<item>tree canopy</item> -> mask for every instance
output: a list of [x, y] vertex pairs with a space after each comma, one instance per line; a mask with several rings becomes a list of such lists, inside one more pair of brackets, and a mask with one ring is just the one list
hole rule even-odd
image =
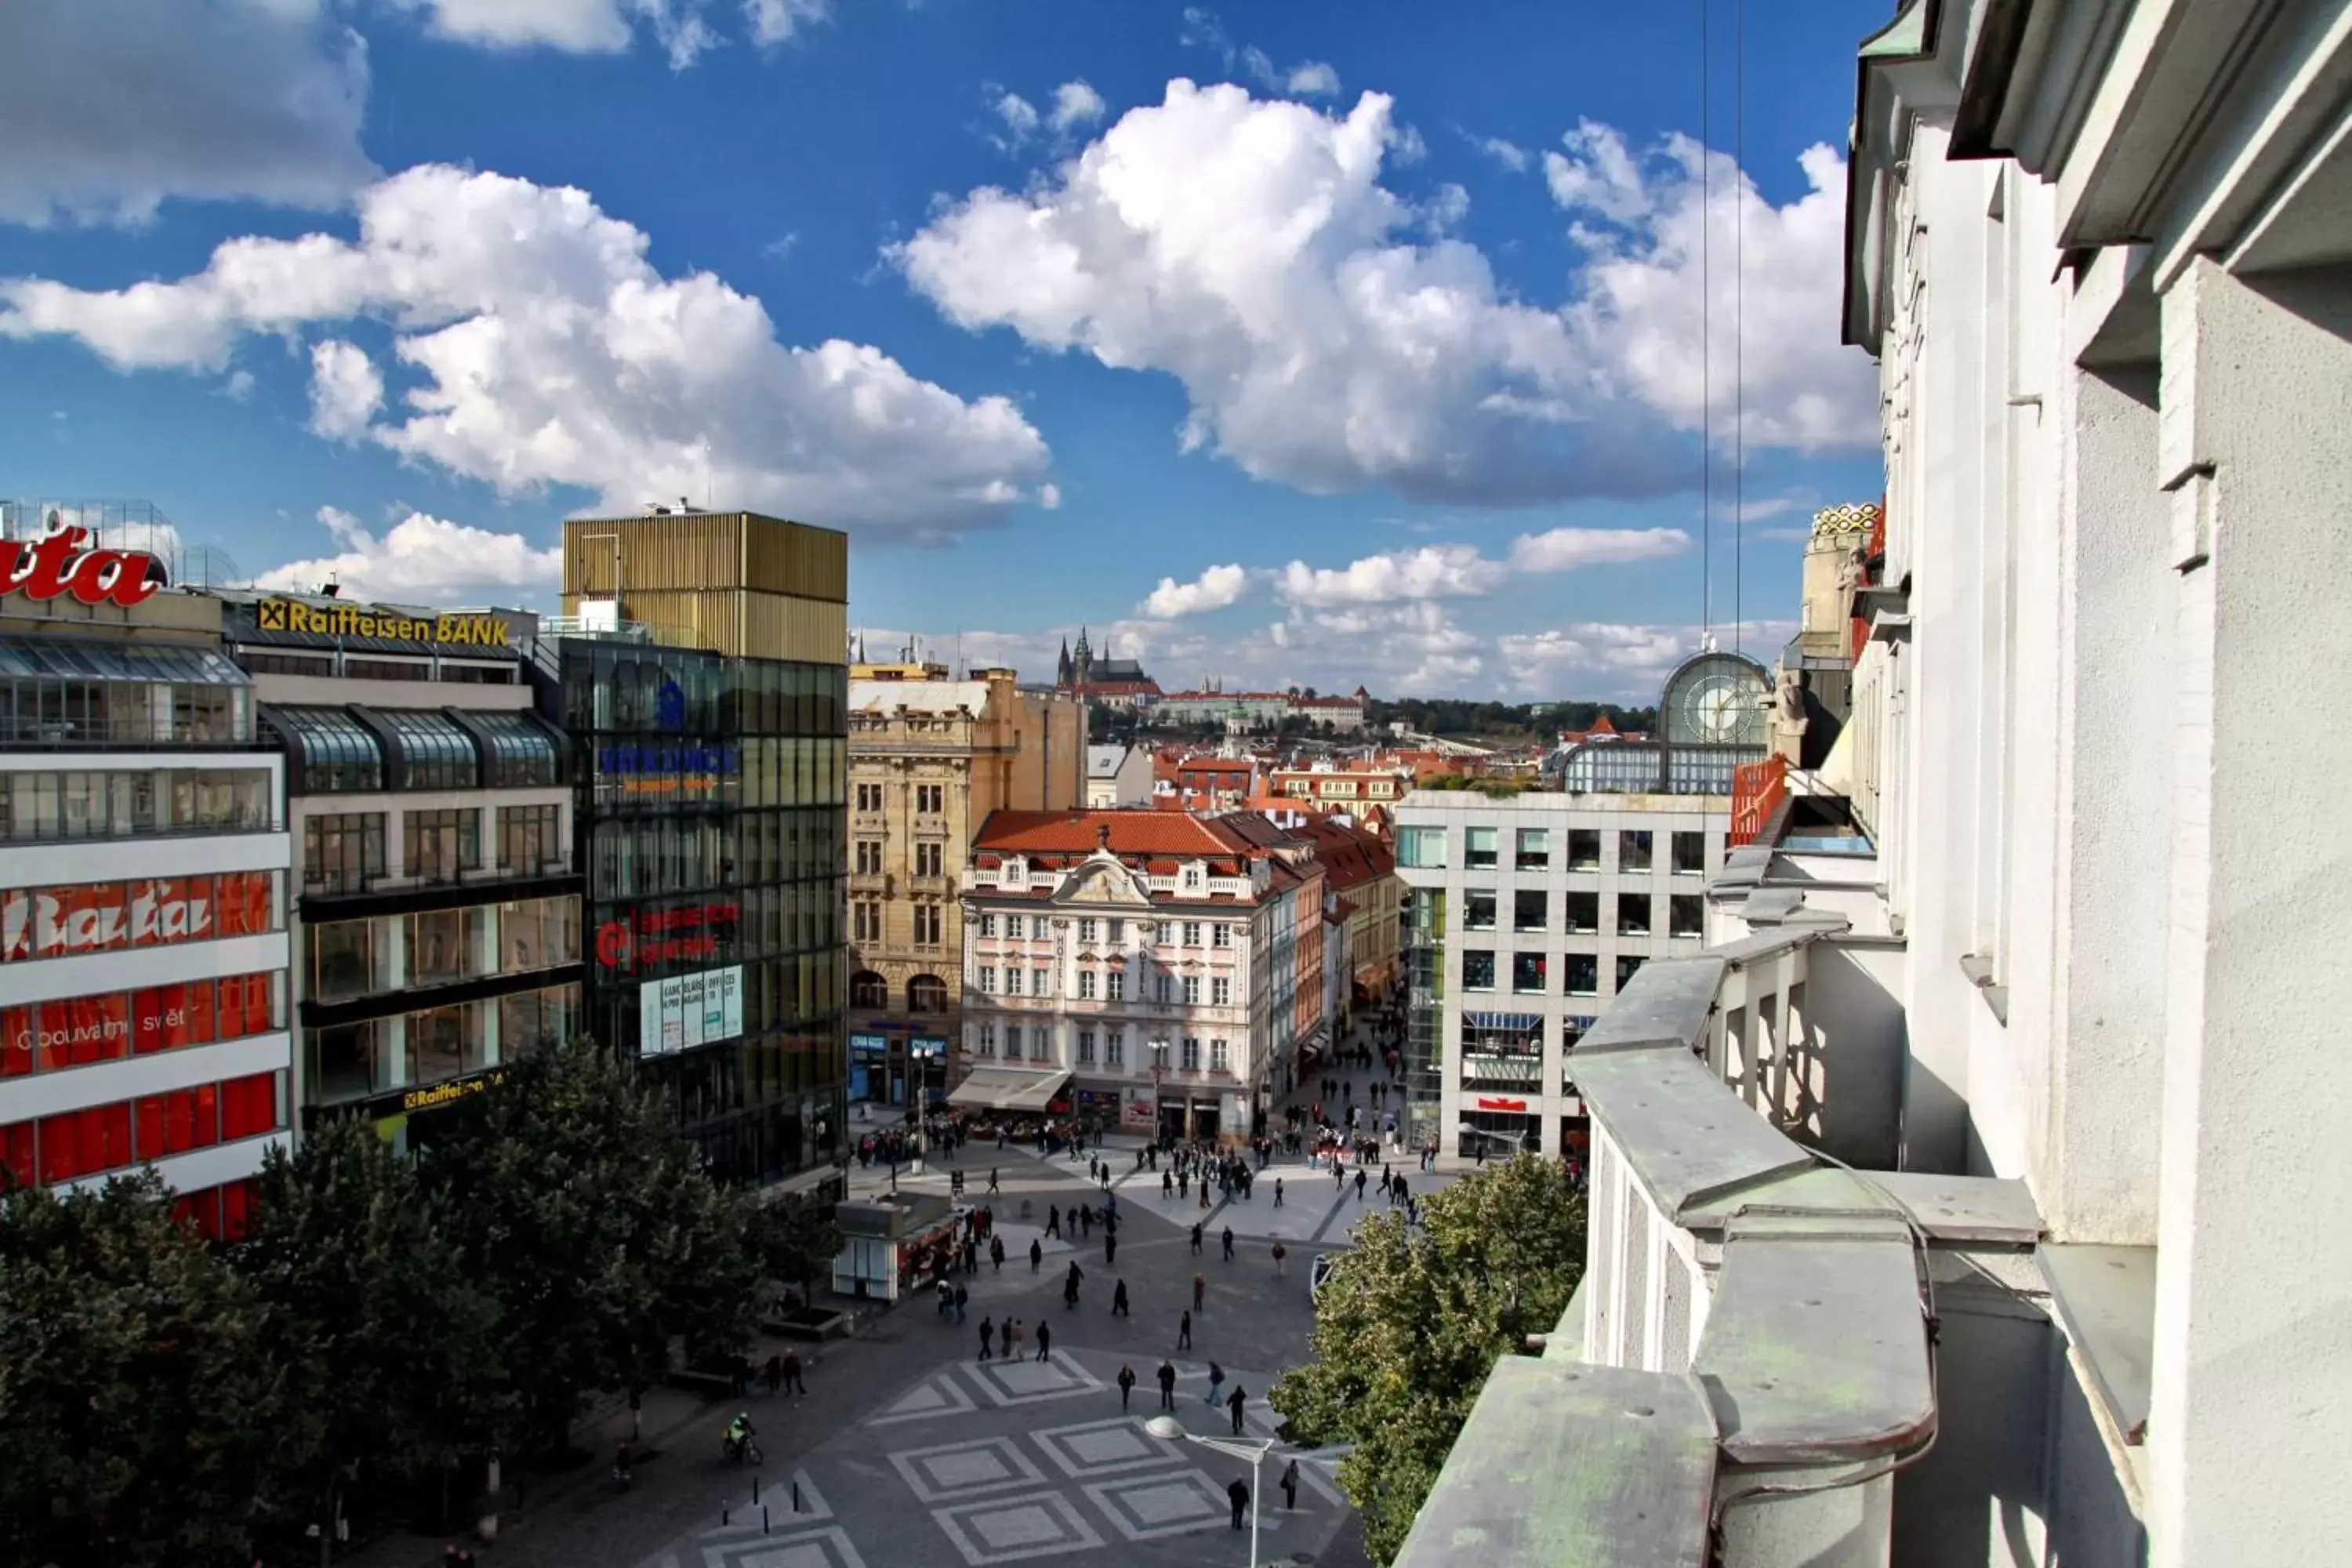
[[1423, 1223], [1409, 1231], [1402, 1209], [1375, 1214], [1358, 1225], [1355, 1248], [1339, 1256], [1318, 1298], [1313, 1361], [1279, 1378], [1270, 1396], [1294, 1441], [1318, 1446], [1346, 1442], [1356, 1446], [1337, 1469], [1339, 1484], [1363, 1512], [1368, 1548], [1377, 1562], [1387, 1563], [1402, 1542], [1496, 1360], [1516, 1350], [1525, 1333], [1550, 1328], [1565, 1309], [1581, 1274], [1585, 1253], [1585, 1207], [1581, 1196], [1570, 1192], [1558, 1163], [1524, 1153], [1461, 1179], [1419, 1205]]

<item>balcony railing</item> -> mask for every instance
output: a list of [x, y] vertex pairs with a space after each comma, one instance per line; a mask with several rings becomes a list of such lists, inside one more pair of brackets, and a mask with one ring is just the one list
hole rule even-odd
[[1755, 763], [1739, 765], [1734, 769], [1732, 818], [1727, 842], [1732, 848], [1753, 844], [1787, 795], [1787, 759], [1776, 754]]

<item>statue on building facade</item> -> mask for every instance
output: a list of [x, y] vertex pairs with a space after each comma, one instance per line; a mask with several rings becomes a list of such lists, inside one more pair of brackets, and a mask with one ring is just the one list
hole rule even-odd
[[1790, 668], [1780, 670], [1776, 694], [1773, 730], [1773, 749], [1792, 765], [1801, 763], [1802, 739], [1809, 725], [1805, 699], [1804, 675], [1801, 669]]

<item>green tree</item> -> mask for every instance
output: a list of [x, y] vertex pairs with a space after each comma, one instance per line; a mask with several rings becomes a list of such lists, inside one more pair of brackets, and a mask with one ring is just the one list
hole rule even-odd
[[796, 1194], [762, 1205], [755, 1225], [761, 1263], [766, 1277], [802, 1288], [827, 1276], [843, 1247], [831, 1204]]
[[253, 1228], [232, 1259], [269, 1310], [270, 1353], [299, 1394], [291, 1413], [310, 1461], [303, 1478], [310, 1519], [327, 1533], [348, 1495], [380, 1490], [380, 1483], [446, 1474], [465, 1458], [489, 1451], [499, 1433], [501, 1380], [492, 1349], [497, 1304], [471, 1281], [436, 1201], [419, 1191], [413, 1163], [395, 1155], [371, 1124], [348, 1121], [320, 1128], [291, 1158], [271, 1150], [260, 1174]]
[[126, 1568], [241, 1563], [275, 1521], [275, 1479], [302, 1458], [291, 1451], [283, 1371], [266, 1352], [265, 1310], [248, 1286], [171, 1213], [171, 1196], [155, 1176], [145, 1174], [65, 1194], [22, 1188], [0, 1194], [0, 1562], [97, 1563]]
[[750, 1194], [720, 1187], [700, 1167], [694, 1149], [678, 1138], [672, 1113], [627, 1064], [583, 1040], [536, 1054], [509, 1067], [506, 1080], [445, 1113], [454, 1119], [446, 1138], [421, 1156], [419, 1171], [425, 1191], [444, 1201], [467, 1268], [493, 1298], [498, 1315], [492, 1350], [506, 1376], [513, 1421], [507, 1447], [531, 1451], [559, 1447], [590, 1391], [644, 1392], [668, 1368], [672, 1339], [682, 1340], [689, 1358], [740, 1352], [754, 1331], [762, 1265]]
[[1351, 1441], [1356, 1448], [1338, 1468], [1338, 1480], [1363, 1512], [1368, 1550], [1383, 1563], [1400, 1548], [1493, 1364], [1528, 1332], [1549, 1329], [1564, 1310], [1581, 1274], [1585, 1252], [1584, 1201], [1568, 1190], [1557, 1163], [1524, 1153], [1464, 1179], [1425, 1200], [1419, 1234], [1408, 1234], [1402, 1209], [1376, 1215], [1358, 1226], [1356, 1247], [1340, 1257], [1318, 1298], [1313, 1362], [1281, 1376], [1270, 1395], [1293, 1440], [1318, 1446]]

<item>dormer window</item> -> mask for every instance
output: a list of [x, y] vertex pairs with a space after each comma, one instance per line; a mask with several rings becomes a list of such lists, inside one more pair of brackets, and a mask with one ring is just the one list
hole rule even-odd
[[1203, 879], [1202, 868], [1197, 862], [1184, 866], [1182, 875], [1182, 887], [1188, 890], [1197, 890], [1202, 886]]
[[1001, 883], [1004, 886], [1025, 889], [1028, 884], [1028, 871], [1025, 859], [1012, 857], [1004, 862], [1001, 874]]

